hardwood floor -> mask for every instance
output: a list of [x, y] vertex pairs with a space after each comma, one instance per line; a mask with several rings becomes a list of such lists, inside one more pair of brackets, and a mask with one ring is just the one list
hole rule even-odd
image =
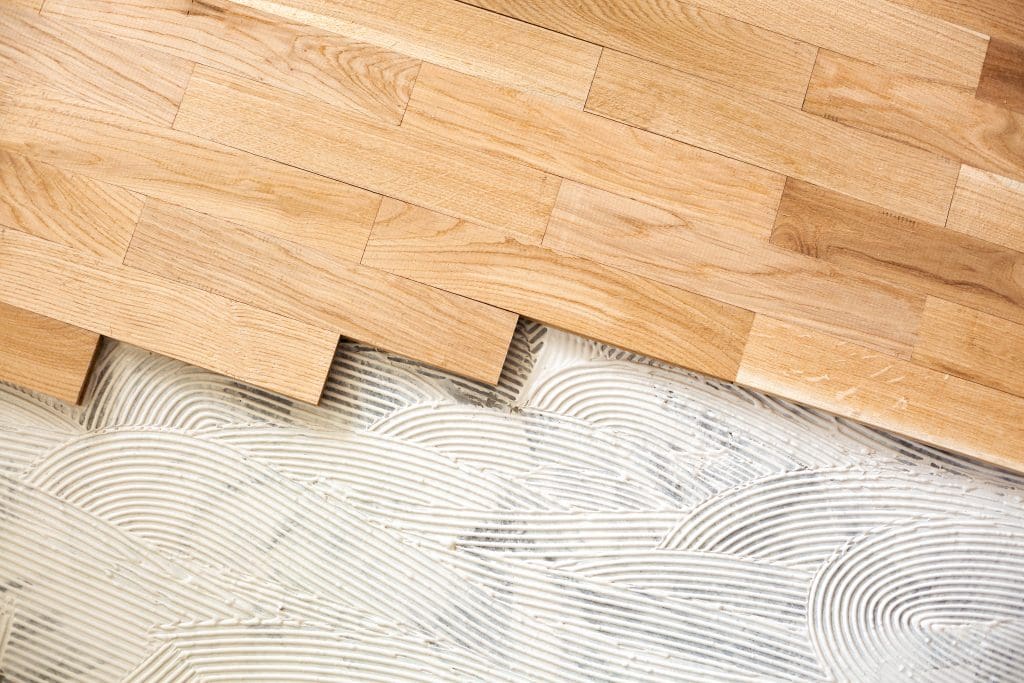
[[0, 7], [0, 378], [71, 401], [78, 399], [101, 334], [200, 365], [302, 401], [316, 402], [340, 334], [483, 382], [497, 381], [518, 315], [1024, 471], [1024, 68], [1024, 7], [1019, 0], [851, 0], [828, 4], [804, 0], [252, 0], [15, 0]]

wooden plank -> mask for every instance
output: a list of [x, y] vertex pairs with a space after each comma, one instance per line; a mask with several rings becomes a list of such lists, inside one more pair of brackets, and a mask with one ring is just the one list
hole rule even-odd
[[191, 63], [175, 57], [157, 53], [78, 27], [71, 26], [15, 7], [1, 6], [0, 11], [0, 95], [23, 91], [57, 93], [108, 112], [156, 124], [168, 125], [172, 122], [192, 67]]
[[913, 356], [913, 362], [975, 382], [1024, 397], [1024, 326], [954, 303], [930, 297], [926, 304]]
[[803, 179], [916, 218], [942, 223], [945, 219], [959, 167], [955, 162], [839, 123], [621, 53], [604, 50], [585, 110], [787, 175]]
[[350, 183], [356, 183], [372, 191], [487, 225], [514, 226], [524, 238], [539, 241], [556, 194], [559, 179], [523, 164], [407, 129], [349, 117], [344, 112], [323, 103], [199, 66], [195, 70], [175, 124], [177, 129]]
[[688, 72], [792, 106], [800, 107], [816, 51], [814, 46], [688, 4], [642, 0], [624, 0], [614, 3], [602, 0], [463, 0], [471, 4], [670, 67]]
[[738, 375], [739, 383], [895, 432], [943, 448], [947, 448], [1007, 468], [1024, 472], [1024, 399], [853, 344], [849, 341], [759, 315], [754, 322]]
[[543, 245], [589, 259], [756, 312], [798, 322], [909, 358], [924, 297], [905, 292], [898, 287], [848, 272], [826, 262], [772, 246], [765, 239], [694, 222], [660, 208], [575, 183], [564, 182]]
[[128, 265], [307, 323], [481, 381], [497, 384], [516, 323], [515, 314], [354, 263], [347, 263], [231, 223], [149, 199], [125, 261]]
[[582, 107], [600, 52], [600, 47], [576, 39], [488, 12], [451, 0], [361, 0], [233, 0], [237, 3], [362, 41], [387, 47], [407, 55], [543, 96], [578, 109]]
[[339, 336], [335, 333], [120, 265], [111, 265], [50, 242], [13, 230], [0, 229], [0, 301], [236, 378], [302, 401], [317, 403], [332, 360]]
[[961, 169], [947, 225], [950, 229], [1019, 251], [1024, 252], [1024, 183], [966, 166]]
[[585, 260], [519, 241], [496, 231], [393, 200], [384, 200], [363, 260], [365, 264], [495, 305], [560, 328], [702, 372], [728, 379], [733, 377], [752, 316], [749, 312]]
[[559, 106], [427, 63], [423, 64], [402, 128], [439, 136], [486, 153], [506, 155], [565, 178], [645, 200], [695, 220], [742, 229], [764, 237], [768, 235], [783, 184], [783, 176], [591, 114]]
[[405, 55], [246, 8], [223, 0], [68, 0], [50, 0], [44, 13], [192, 61], [317, 98], [343, 109], [395, 124], [400, 121], [421, 62]]
[[761, 0], [692, 0], [693, 4], [833, 51], [909, 74], [971, 88], [977, 84], [987, 44], [987, 36], [883, 0], [849, 0], [825, 5], [818, 0], [779, 0], [768, 3]]
[[8, 0], [8, 5], [25, 9], [39, 11], [43, 3], [43, 0]]
[[18, 97], [12, 102], [0, 102], [0, 145], [66, 170], [230, 220], [237, 220], [274, 235], [289, 239], [347, 260], [358, 261], [379, 203], [379, 197], [370, 192], [163, 127], [139, 124], [121, 118], [105, 116], [89, 108], [43, 98]]
[[1024, 44], [993, 38], [990, 42], [976, 94], [978, 98], [1018, 112], [1024, 112]]
[[809, 184], [790, 179], [787, 183], [771, 243], [815, 258], [826, 260], [846, 270], [889, 281], [903, 290], [949, 299], [1024, 323], [1024, 280], [1019, 275], [1024, 269], [1024, 253], [939, 226], [919, 222], [887, 212], [875, 206], [847, 198]]
[[804, 104], [805, 111], [898, 140], [973, 166], [1024, 179], [1024, 115], [976, 99], [973, 90], [899, 74], [887, 69], [822, 50], [815, 65]]
[[10, 382], [73, 404], [79, 404], [84, 392], [100, 339], [99, 335], [0, 302], [0, 380]]
[[0, 148], [0, 225], [12, 228], [74, 248], [108, 261], [120, 262], [123, 258], [142, 207], [143, 198], [122, 188], [61, 171], [54, 167]]
[[994, 37], [999, 37], [1019, 42], [1024, 42], [1024, 0], [972, 0], [968, 3], [961, 0], [894, 0], [899, 4], [907, 6], [919, 11]]

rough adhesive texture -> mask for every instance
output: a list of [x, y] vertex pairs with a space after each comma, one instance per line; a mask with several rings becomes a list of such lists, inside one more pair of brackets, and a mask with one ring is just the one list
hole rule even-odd
[[105, 344], [84, 404], [79, 409], [0, 384], [0, 675], [12, 681], [386, 680], [737, 681], [1020, 680], [1024, 613], [1019, 584], [1024, 567], [1024, 479], [809, 410], [526, 322], [520, 324], [500, 385], [487, 387], [352, 344], [340, 346], [320, 408], [313, 408], [127, 345]]

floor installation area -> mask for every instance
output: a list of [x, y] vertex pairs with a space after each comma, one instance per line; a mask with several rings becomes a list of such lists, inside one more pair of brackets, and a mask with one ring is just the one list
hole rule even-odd
[[12, 682], [90, 682], [513, 681], [742, 683], [1019, 682], [1024, 668], [1024, 477], [880, 433], [860, 425], [529, 323], [520, 323], [500, 384], [492, 388], [348, 342], [339, 348], [319, 407], [310, 406], [128, 345], [106, 341], [80, 408], [0, 383], [0, 678]]
[[687, 0], [5, 0], [0, 10], [0, 377], [63, 399], [78, 400], [101, 335], [200, 366], [296, 400], [317, 403], [339, 338], [365, 343], [487, 384], [497, 381], [519, 316], [1002, 465], [1021, 468], [1024, 431], [1024, 7], [1019, 0], [843, 0]]
[[1024, 3], [1012, 0], [0, 0], [0, 682], [424, 681], [948, 682], [1024, 680], [1024, 125]]

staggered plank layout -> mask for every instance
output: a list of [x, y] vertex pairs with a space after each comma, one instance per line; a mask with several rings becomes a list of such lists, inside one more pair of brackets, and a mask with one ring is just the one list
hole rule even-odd
[[0, 378], [76, 401], [103, 334], [302, 400], [316, 403], [341, 335], [484, 382], [497, 381], [518, 315], [860, 420], [1008, 467], [1024, 469], [1024, 0], [463, 0], [0, 0]]

